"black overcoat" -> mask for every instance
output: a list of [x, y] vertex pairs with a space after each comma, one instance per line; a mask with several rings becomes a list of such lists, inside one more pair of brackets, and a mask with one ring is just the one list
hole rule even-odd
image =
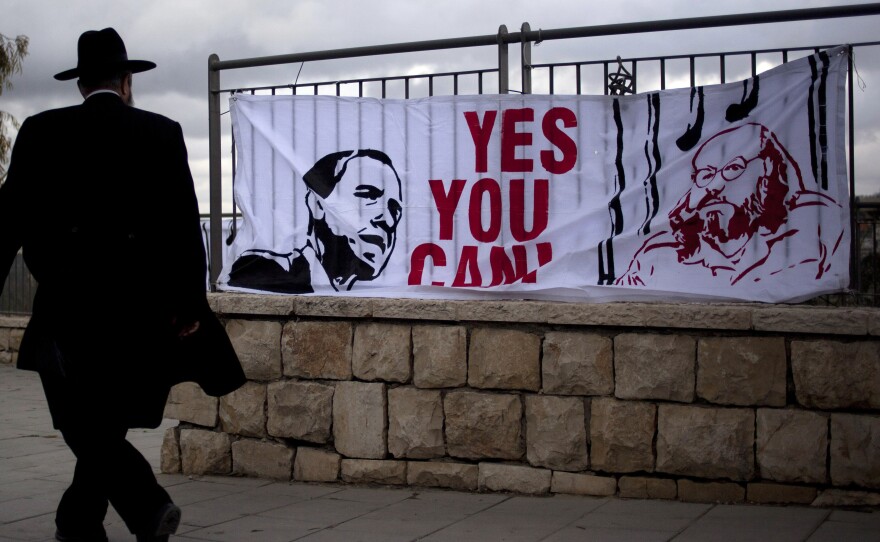
[[[130, 427], [159, 425], [170, 385], [187, 379], [199, 382], [208, 393], [222, 396], [245, 382], [241, 367], [222, 326], [207, 306], [205, 287], [206, 262], [195, 193], [180, 124], [162, 116], [125, 105], [115, 93], [97, 93], [77, 106], [43, 112], [24, 121], [14, 146], [7, 179], [0, 191], [0, 288], [20, 247], [25, 261], [38, 284], [32, 316], [24, 335], [17, 366], [59, 377], [75, 389], [75, 394], [99, 407], [117, 410]], [[192, 338], [178, 339], [173, 322], [202, 320], [201, 328]]]

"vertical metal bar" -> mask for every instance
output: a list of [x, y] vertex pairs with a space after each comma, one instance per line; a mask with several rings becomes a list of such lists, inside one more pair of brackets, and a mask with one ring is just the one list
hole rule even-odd
[[457, 72], [453, 77], [453, 95], [458, 95], [459, 93], [458, 89], [459, 85], [459, 75]]
[[665, 90], [666, 86], [666, 59], [661, 57], [660, 61], [661, 83], [661, 90]]
[[483, 94], [483, 80], [484, 72], [480, 71], [478, 75], [478, 94], [481, 95]]
[[582, 93], [581, 70], [581, 64], [577, 64], [576, 67], [576, 94], [580, 95]]
[[757, 75], [757, 53], [752, 51], [751, 56], [751, 76], [754, 77]]
[[609, 90], [608, 86], [609, 82], [609, 69], [608, 62], [604, 62], [604, 76], [603, 83], [604, 95], [609, 95]]
[[435, 76], [431, 75], [428, 77], [429, 87], [428, 92], [428, 96], [433, 96], [434, 94], [434, 77]]
[[690, 73], [690, 87], [696, 87], [695, 78], [695, 59], [694, 55], [689, 57]]
[[405, 90], [405, 99], [409, 99], [410, 97], [410, 77], [406, 77], [404, 78]]
[[521, 79], [522, 85], [521, 89], [523, 94], [532, 94], [532, 75], [531, 42], [525, 38], [525, 34], [531, 31], [530, 26], [528, 22], [524, 22], [521, 27], [522, 38], [521, 41]]
[[632, 64], [632, 68], [631, 72], [633, 89], [633, 94], [637, 93], [637, 61], [633, 59]]
[[508, 31], [506, 25], [500, 25], [497, 36], [498, 46], [498, 94], [507, 94], [509, 91], [509, 65], [508, 44], [504, 38], [508, 35]]
[[383, 99], [386, 98], [386, 87], [387, 79], [382, 78], [381, 83], [381, 96]]
[[782, 51], [783, 61], [783, 63], [787, 63], [788, 61], [788, 50], [786, 49]]
[[363, 86], [363, 81], [359, 81], [358, 86], [358, 93], [359, 97], [363, 97], [363, 90], [364, 84]]
[[209, 110], [209, 193], [210, 216], [209, 221], [210, 228], [209, 251], [210, 256], [209, 283], [212, 291], [216, 291], [217, 283], [222, 265], [222, 193], [220, 131], [220, 73], [214, 67], [219, 60], [219, 55], [211, 54], [208, 62]]
[[549, 94], [552, 95], [554, 94], [554, 67], [552, 64], [549, 68]]
[[849, 125], [848, 133], [849, 143], [848, 147], [849, 171], [850, 211], [851, 241], [851, 282], [850, 287], [857, 292], [861, 286], [860, 268], [858, 264], [859, 256], [857, 213], [855, 190], [855, 184], [854, 149], [855, 145], [854, 136], [854, 110], [853, 46], [848, 47], [848, 117]]
[[722, 54], [719, 57], [720, 81], [721, 85], [722, 84], [726, 83], [726, 55]]

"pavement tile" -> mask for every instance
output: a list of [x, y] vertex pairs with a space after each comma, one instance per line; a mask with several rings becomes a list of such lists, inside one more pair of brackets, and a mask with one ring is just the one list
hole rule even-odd
[[720, 540], [739, 541], [772, 540], [776, 542], [796, 542], [808, 539], [816, 530], [829, 514], [828, 510], [797, 507], [780, 507], [741, 505], [718, 505], [687, 527], [675, 540], [685, 542], [691, 540]]
[[240, 494], [234, 494], [221, 496], [216, 498], [187, 505], [183, 510], [184, 521], [189, 525], [204, 527], [215, 525], [230, 521], [244, 516], [256, 514], [276, 509], [285, 505], [285, 501], [275, 496], [251, 494], [246, 499]]
[[593, 542], [664, 542], [672, 539], [673, 534], [667, 532], [652, 530], [639, 530], [610, 527], [586, 527], [570, 526], [559, 531], [542, 540], [542, 542], [582, 542], [586, 541]]
[[870, 542], [880, 542], [880, 531], [875, 527], [867, 527], [855, 524], [836, 524], [829, 522], [822, 525], [805, 541], [810, 542], [838, 542], [847, 541]]
[[321, 499], [303, 500], [261, 513], [260, 515], [269, 518], [279, 518], [295, 520], [314, 525], [337, 526], [346, 522], [370, 513], [384, 506], [380, 503], [372, 503], [353, 501], [346, 501], [329, 498], [319, 498]]
[[264, 518], [259, 516], [246, 516], [240, 518], [197, 530], [192, 531], [173, 538], [181, 540], [207, 540], [219, 542], [246, 542], [250, 541], [269, 542], [287, 542], [296, 540], [318, 531], [321, 528], [294, 520], [276, 518], [272, 521], [268, 521]]
[[22, 541], [41, 541], [47, 539], [54, 539], [55, 526], [54, 523], [54, 506], [51, 512], [12, 522], [0, 524], [0, 537]]

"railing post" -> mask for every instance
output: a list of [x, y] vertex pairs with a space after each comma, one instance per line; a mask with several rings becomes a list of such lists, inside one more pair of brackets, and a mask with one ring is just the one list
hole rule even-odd
[[524, 22], [521, 27], [521, 66], [522, 94], [532, 94], [532, 80], [531, 41], [526, 36], [531, 30], [528, 22]]
[[218, 55], [212, 54], [209, 58], [208, 68], [209, 142], [209, 194], [210, 216], [209, 223], [210, 227], [209, 250], [210, 260], [209, 271], [210, 275], [209, 282], [211, 290], [216, 292], [218, 279], [223, 264], [222, 235], [222, 178], [221, 174], [220, 123], [220, 74], [215, 64], [220, 61]]
[[509, 91], [509, 63], [508, 46], [507, 42], [504, 38], [507, 36], [508, 32], [506, 25], [501, 24], [499, 28], [497, 36], [498, 50], [498, 94], [507, 94]]

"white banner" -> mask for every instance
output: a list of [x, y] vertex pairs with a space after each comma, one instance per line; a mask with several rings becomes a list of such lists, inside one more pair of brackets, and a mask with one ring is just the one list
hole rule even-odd
[[568, 300], [702, 300], [795, 301], [849, 286], [849, 217], [843, 118], [846, 49], [839, 48], [791, 62], [741, 82], [626, 96], [514, 95], [448, 96], [409, 100], [308, 96], [235, 96], [230, 101], [238, 160], [234, 195], [244, 217], [221, 276], [222, 289], [331, 295], [457, 298], [489, 297]]

